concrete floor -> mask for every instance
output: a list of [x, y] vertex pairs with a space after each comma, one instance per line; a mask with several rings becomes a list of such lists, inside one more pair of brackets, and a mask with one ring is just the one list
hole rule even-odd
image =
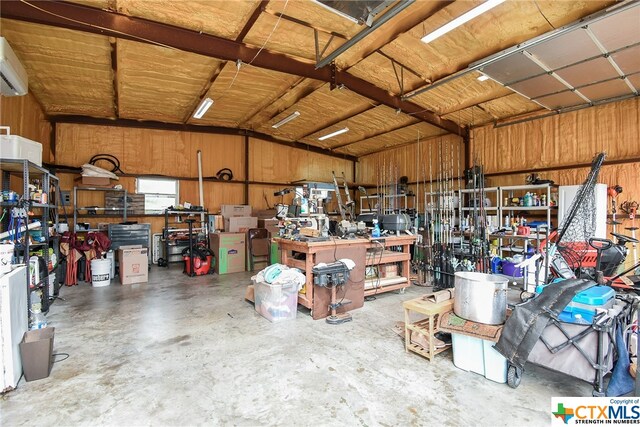
[[28, 383], [22, 380], [17, 389], [0, 398], [0, 425], [305, 425], [476, 425], [499, 426], [548, 425], [552, 396], [590, 396], [590, 385], [540, 368], [528, 367], [520, 386], [515, 390], [453, 366], [451, 350], [440, 355], [432, 362], [404, 351], [402, 340], [393, 332], [394, 323], [404, 318], [400, 302], [422, 295], [426, 289], [414, 286], [403, 293], [383, 294], [353, 313], [353, 322], [335, 327], [313, 319], [301, 309], [295, 321], [273, 324], [261, 317], [243, 297], [250, 273], [187, 278], [176, 265], [169, 270], [153, 267], [148, 284], [94, 288], [87, 285], [61, 289], [65, 301], [57, 300], [48, 316], [49, 324], [56, 327], [55, 353], [68, 353], [70, 358], [55, 364], [49, 378]]

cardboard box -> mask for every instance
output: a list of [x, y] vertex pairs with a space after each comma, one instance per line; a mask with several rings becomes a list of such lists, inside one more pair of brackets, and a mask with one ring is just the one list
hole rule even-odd
[[208, 215], [208, 231], [211, 232], [220, 231], [224, 231], [224, 225], [225, 227], [224, 218], [222, 215]]
[[148, 281], [148, 248], [143, 247], [140, 245], [131, 245], [127, 246], [122, 246], [118, 249], [117, 253], [119, 265], [119, 272], [121, 284], [124, 285], [138, 283], [144, 283]]
[[102, 177], [98, 177], [82, 176], [81, 179], [81, 185], [95, 186], [110, 187], [111, 185], [111, 180], [110, 178]]
[[277, 210], [275, 209], [268, 209], [266, 210], [259, 210], [253, 213], [253, 216], [259, 217], [259, 221], [261, 219], [270, 219], [274, 218], [277, 214]]
[[216, 257], [215, 270], [218, 274], [225, 274], [245, 271], [246, 245], [246, 233], [235, 233], [223, 232], [221, 233], [210, 233], [210, 247]]
[[245, 232], [249, 229], [253, 228], [257, 228], [258, 223], [258, 219], [255, 217], [232, 217], [228, 218], [225, 218], [225, 231], [233, 233], [241, 232]]
[[258, 228], [266, 228], [270, 233], [270, 237], [276, 237], [279, 235], [280, 229], [278, 225], [280, 221], [276, 219], [260, 219], [259, 217], [258, 222]]
[[251, 206], [247, 205], [221, 205], [221, 214], [224, 218], [237, 217], [250, 217], [252, 212]]

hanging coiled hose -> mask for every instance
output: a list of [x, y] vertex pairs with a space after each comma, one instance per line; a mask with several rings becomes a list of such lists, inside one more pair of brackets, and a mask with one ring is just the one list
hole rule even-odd
[[90, 159], [89, 164], [94, 165], [100, 161], [104, 161], [109, 163], [113, 166], [111, 170], [112, 173], [120, 172], [122, 174], [126, 174], [120, 167], [120, 161], [116, 156], [108, 154], [96, 154]]

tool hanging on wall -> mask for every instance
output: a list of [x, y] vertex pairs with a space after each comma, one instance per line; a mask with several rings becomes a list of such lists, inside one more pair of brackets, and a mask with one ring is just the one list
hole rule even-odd
[[622, 193], [623, 190], [621, 186], [615, 185], [607, 188], [607, 194], [611, 199], [611, 211], [612, 217], [608, 224], [612, 225], [613, 231], [615, 233], [617, 233], [617, 226], [623, 223], [616, 220], [616, 216], [617, 212], [617, 196]]

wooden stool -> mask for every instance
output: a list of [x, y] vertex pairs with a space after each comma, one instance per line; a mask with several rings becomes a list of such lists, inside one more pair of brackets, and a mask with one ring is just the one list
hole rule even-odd
[[[438, 330], [438, 316], [453, 309], [453, 299], [448, 300], [438, 303], [427, 301], [421, 297], [404, 302], [403, 305], [405, 316], [405, 348], [406, 352], [412, 351], [421, 355], [430, 360], [437, 354], [450, 348], [449, 344], [443, 348], [436, 349], [434, 343], [434, 335]], [[429, 343], [429, 348], [425, 350], [421, 346], [411, 343], [410, 331], [418, 332], [427, 336]], [[410, 312], [415, 312], [427, 316], [423, 319], [412, 323], [410, 320]]]

